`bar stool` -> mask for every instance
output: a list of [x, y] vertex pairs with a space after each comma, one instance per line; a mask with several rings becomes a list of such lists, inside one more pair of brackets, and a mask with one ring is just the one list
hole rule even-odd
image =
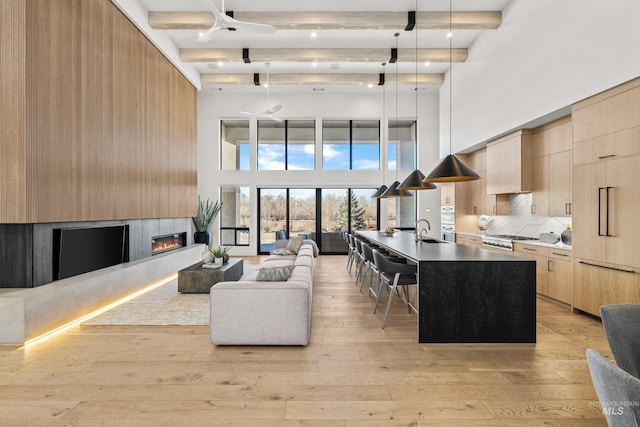
[[347, 232], [345, 235], [347, 243], [348, 243], [348, 251], [347, 268], [349, 272], [350, 273], [351, 273], [351, 269], [353, 264], [356, 252], [355, 249], [355, 245], [354, 236], [350, 233]]
[[390, 293], [387, 306], [381, 328], [384, 329], [390, 310], [394, 295], [399, 285], [404, 288], [407, 301], [408, 310], [411, 310], [409, 302], [407, 286], [417, 286], [417, 266], [415, 265], [393, 262], [388, 259], [376, 250], [373, 250], [374, 263], [379, 272], [376, 300], [373, 312], [375, 314], [380, 298], [383, 282], [390, 288]]

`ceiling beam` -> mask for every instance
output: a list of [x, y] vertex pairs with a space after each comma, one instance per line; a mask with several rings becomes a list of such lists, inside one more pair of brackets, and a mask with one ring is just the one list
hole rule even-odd
[[[250, 53], [251, 62], [373, 62], [377, 63], [388, 62], [390, 58], [390, 50], [370, 48], [362, 49], [333, 48], [303, 49], [257, 49], [251, 48]], [[178, 52], [182, 62], [243, 62], [242, 48], [232, 49], [198, 48], [183, 48]], [[451, 61], [456, 62], [463, 62], [467, 59], [468, 51], [464, 48], [448, 49], [424, 48], [418, 50], [418, 62], [449, 62], [451, 52]], [[416, 56], [416, 49], [398, 49], [398, 62], [415, 62]]]
[[[379, 81], [379, 74], [351, 73], [284, 73], [276, 74], [270, 73], [268, 82], [272, 85], [316, 85], [331, 84], [338, 85], [347, 84], [378, 85]], [[214, 85], [231, 84], [254, 85], [254, 73], [231, 73], [227, 74], [219, 73], [203, 73], [201, 76], [201, 83]], [[416, 84], [416, 74], [402, 73], [397, 75], [393, 74], [385, 74], [385, 84], [392, 84], [396, 83], [396, 78], [399, 84]], [[444, 78], [443, 74], [437, 73], [422, 73], [417, 74], [418, 84], [431, 84], [438, 85], [443, 83]], [[259, 75], [259, 82], [267, 82], [267, 75], [264, 73]]]
[[[273, 25], [279, 30], [403, 30], [407, 25], [407, 11], [390, 12], [245, 12], [235, 11], [234, 18], [241, 21], [252, 22]], [[156, 12], [150, 11], [148, 15], [148, 23], [155, 30], [202, 30], [210, 28], [216, 20], [211, 12]], [[451, 16], [451, 29], [470, 29], [474, 30], [497, 29], [502, 23], [502, 11], [466, 11], [464, 12], [453, 12]], [[450, 29], [449, 12], [425, 12], [416, 12], [416, 26], [419, 30], [438, 29]]]

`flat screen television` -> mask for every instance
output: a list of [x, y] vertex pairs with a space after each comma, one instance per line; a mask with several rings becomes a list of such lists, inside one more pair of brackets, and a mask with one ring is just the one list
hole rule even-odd
[[65, 228], [53, 230], [53, 280], [58, 280], [126, 262], [129, 260], [128, 246], [128, 224], [115, 226], [92, 228]]

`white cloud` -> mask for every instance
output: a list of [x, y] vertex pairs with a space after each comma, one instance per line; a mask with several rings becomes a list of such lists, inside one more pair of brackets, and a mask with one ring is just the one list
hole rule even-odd
[[363, 159], [361, 160], [357, 160], [353, 162], [353, 169], [356, 170], [378, 170], [379, 168], [379, 162], [376, 160]]

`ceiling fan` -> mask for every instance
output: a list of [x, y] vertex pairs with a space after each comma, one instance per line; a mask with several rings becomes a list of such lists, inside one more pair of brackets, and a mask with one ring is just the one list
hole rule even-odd
[[269, 91], [270, 81], [269, 74], [270, 62], [266, 62], [265, 66], [267, 70], [267, 80], [266, 84], [267, 94], [267, 109], [259, 113], [255, 113], [244, 111], [240, 111], [241, 113], [246, 115], [255, 116], [259, 119], [270, 119], [279, 122], [283, 120], [273, 115], [283, 108], [282, 104], [278, 104], [272, 107], [270, 105], [270, 100]]
[[197, 40], [199, 42], [205, 42], [210, 41], [213, 37], [216, 30], [227, 29], [233, 31], [237, 30], [262, 34], [269, 34], [274, 33], [277, 29], [273, 25], [255, 23], [239, 21], [225, 14], [224, 0], [222, 0], [222, 11], [218, 10], [213, 0], [200, 0], [213, 14], [215, 18], [215, 22], [213, 26], [205, 32], [198, 35]]

